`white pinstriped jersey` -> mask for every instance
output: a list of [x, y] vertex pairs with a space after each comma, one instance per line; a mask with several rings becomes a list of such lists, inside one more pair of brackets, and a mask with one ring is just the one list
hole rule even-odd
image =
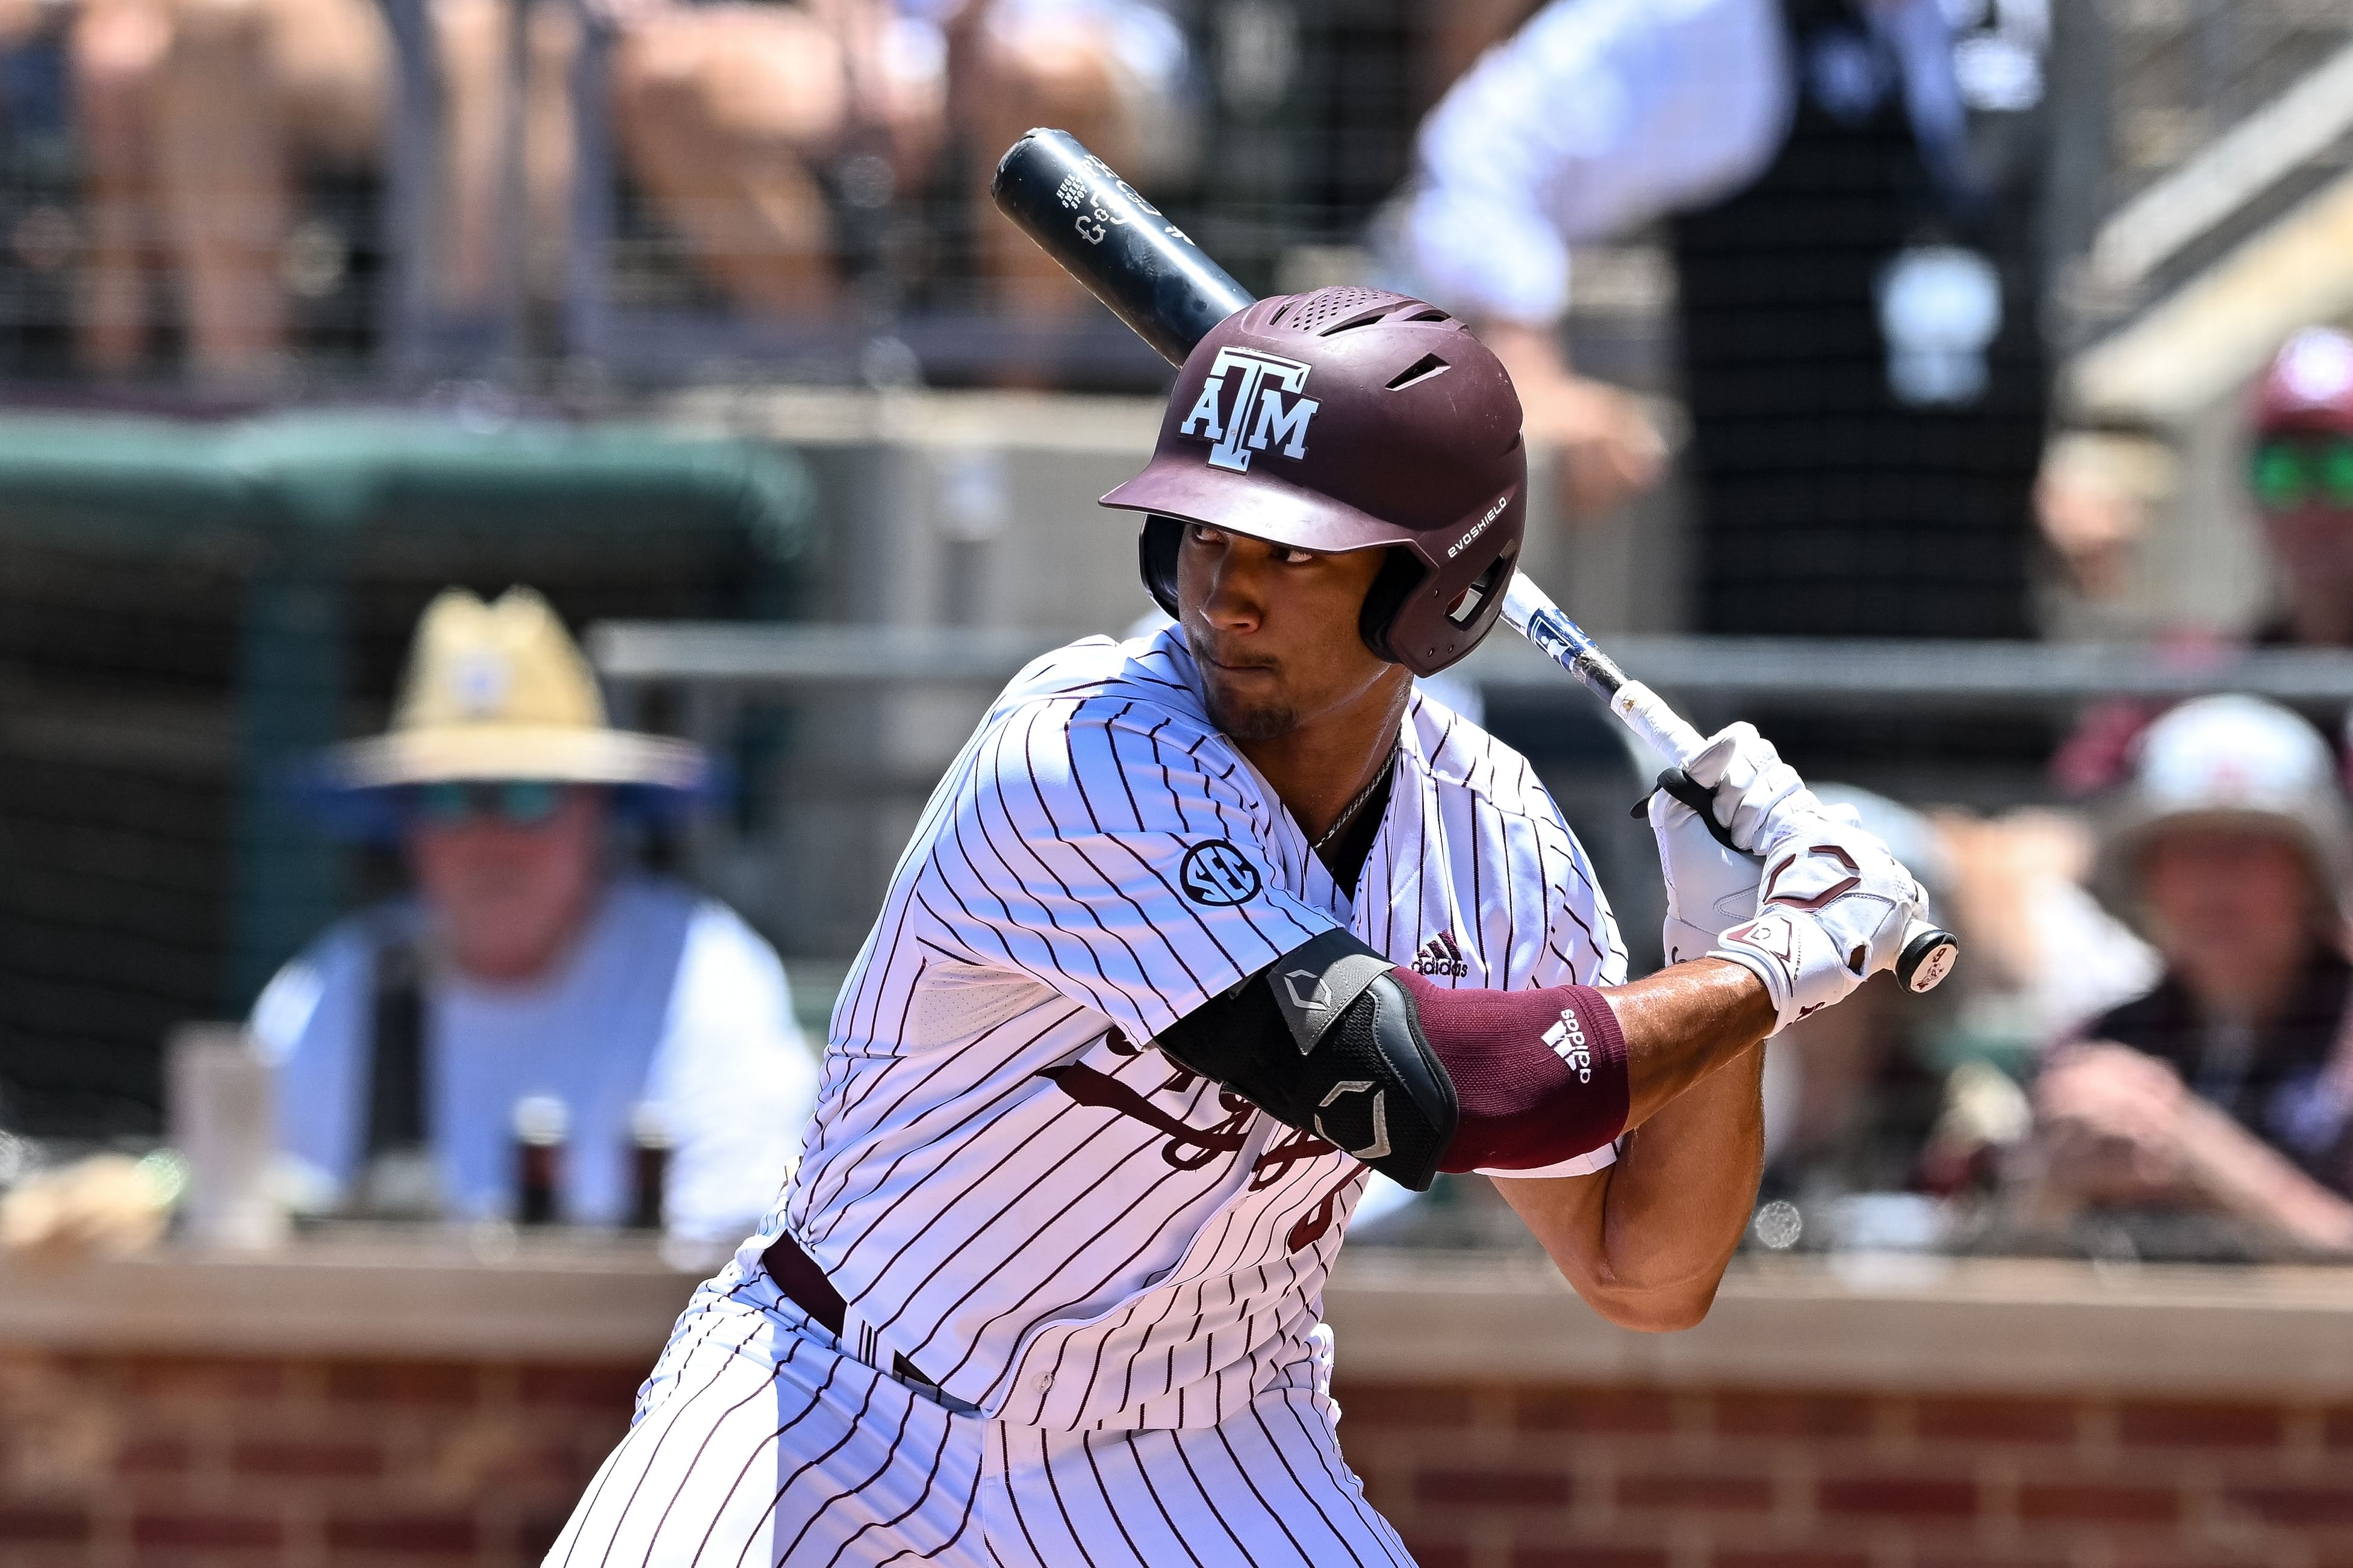
[[[1205, 713], [1189, 650], [1173, 629], [1148, 643], [1087, 639], [1038, 660], [1002, 693], [934, 795], [834, 1012], [818, 1108], [798, 1173], [763, 1229], [714, 1284], [723, 1290], [748, 1278], [769, 1242], [787, 1227], [873, 1331], [869, 1362], [903, 1355], [949, 1394], [1005, 1422], [1063, 1429], [1209, 1426], [1303, 1373], [1325, 1276], [1366, 1176], [1365, 1167], [1164, 1059], [1147, 1043], [1177, 1019], [1293, 948], [1336, 925], [1440, 984], [1503, 988], [1622, 982], [1624, 948], [1587, 858], [1523, 758], [1424, 697], [1408, 709], [1388, 806], [1356, 889], [1337, 888], [1285, 806]], [[1607, 1147], [1550, 1173], [1600, 1169]]]

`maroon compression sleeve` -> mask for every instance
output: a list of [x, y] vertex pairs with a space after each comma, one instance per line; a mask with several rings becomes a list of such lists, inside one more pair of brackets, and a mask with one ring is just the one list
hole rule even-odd
[[1390, 973], [1414, 998], [1425, 1037], [1453, 1081], [1460, 1105], [1460, 1122], [1438, 1168], [1458, 1173], [1480, 1169], [1531, 1170], [1556, 1164], [1603, 1146], [1622, 1131], [1629, 1105], [1627, 1055], [1621, 1030], [1606, 999], [1595, 988], [1576, 985], [1521, 991], [1445, 989], [1400, 966]]

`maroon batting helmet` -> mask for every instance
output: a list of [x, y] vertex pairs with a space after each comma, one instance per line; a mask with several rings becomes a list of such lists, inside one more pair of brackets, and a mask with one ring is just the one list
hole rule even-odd
[[1339, 287], [1263, 300], [1214, 327], [1192, 351], [1177, 377], [1152, 461], [1141, 474], [1103, 498], [1103, 505], [1147, 513], [1139, 551], [1145, 584], [1166, 611], [1177, 614], [1176, 562], [1184, 522], [1195, 522], [1322, 553], [1386, 548], [1390, 556], [1367, 595], [1358, 626], [1377, 656], [1427, 676], [1451, 665], [1477, 645], [1494, 622], [1525, 532], [1526, 468], [1519, 403], [1501, 363], [1456, 318], [1421, 300], [1369, 288]]

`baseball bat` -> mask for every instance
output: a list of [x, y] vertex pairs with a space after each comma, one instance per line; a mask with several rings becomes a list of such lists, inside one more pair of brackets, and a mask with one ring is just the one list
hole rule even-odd
[[[1255, 302], [1256, 299], [1115, 172], [1066, 132], [1040, 127], [1026, 133], [1001, 158], [990, 184], [993, 203], [1061, 267], [1173, 364], [1180, 364], [1201, 338], [1224, 319]], [[1523, 573], [1514, 573], [1501, 612], [1504, 620], [1603, 700], [1613, 713], [1674, 768], [1684, 769], [1704, 745], [1704, 738], [1649, 688], [1626, 677], [1581, 628]], [[1895, 967], [1899, 982], [1915, 994], [1933, 990], [1949, 973], [1959, 951], [1956, 938], [1925, 921], [1908, 930]]]

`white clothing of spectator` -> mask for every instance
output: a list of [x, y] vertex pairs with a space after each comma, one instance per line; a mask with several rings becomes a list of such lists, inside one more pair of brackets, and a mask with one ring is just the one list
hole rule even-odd
[[[572, 1222], [615, 1226], [630, 1212], [632, 1128], [649, 1115], [671, 1142], [663, 1218], [667, 1233], [699, 1241], [735, 1241], [754, 1227], [795, 1158], [816, 1089], [815, 1060], [794, 1017], [786, 973], [775, 952], [731, 910], [666, 880], [631, 877], [607, 888], [588, 929], [541, 983], [507, 987], [447, 973], [427, 988], [429, 1103], [437, 1184], [449, 1213], [475, 1218], [502, 1215], [514, 1198], [512, 1108], [530, 1097], [554, 1097], [568, 1109], [561, 1211]], [[426, 910], [406, 898], [338, 924], [274, 978], [253, 1011], [255, 1037], [276, 1068], [280, 1149], [343, 1193], [361, 1173], [375, 956], [385, 935], [421, 936]]]

